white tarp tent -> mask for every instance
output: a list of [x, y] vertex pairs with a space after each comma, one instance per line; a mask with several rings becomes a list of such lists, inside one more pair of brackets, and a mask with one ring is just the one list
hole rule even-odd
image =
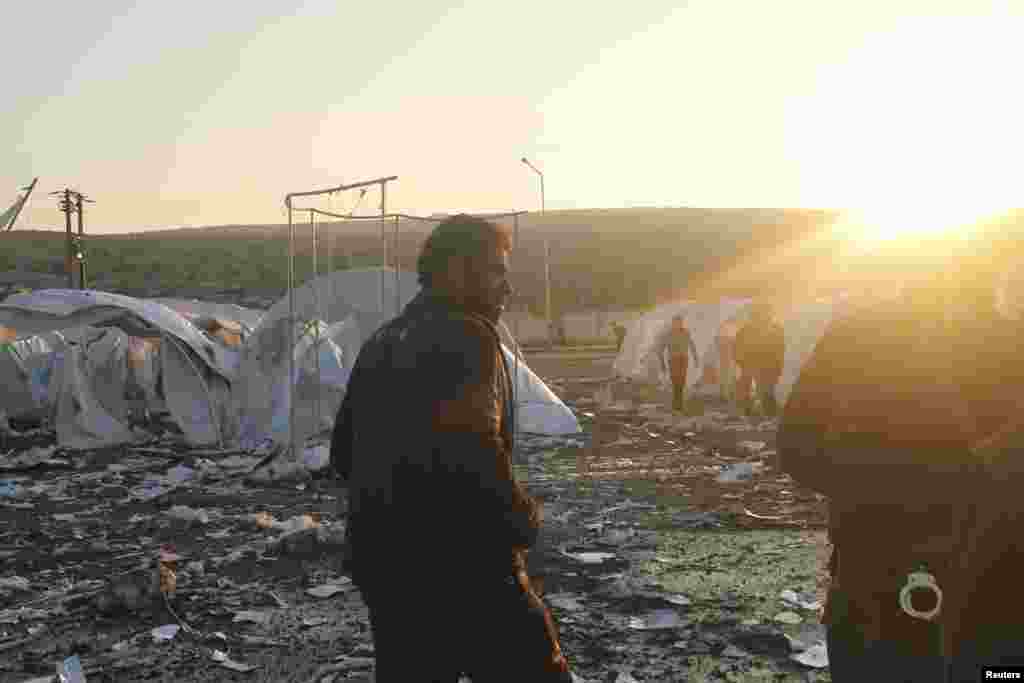
[[[296, 368], [309, 367], [318, 354], [312, 350], [317, 347], [316, 334], [320, 329], [321, 374], [326, 371], [343, 373], [346, 381], [362, 343], [384, 323], [396, 316], [420, 290], [416, 274], [407, 272], [384, 268], [330, 272], [294, 291]], [[244, 345], [237, 381], [233, 387], [234, 399], [239, 408], [240, 436], [243, 444], [254, 444], [268, 439], [282, 445], [289, 442], [287, 422], [289, 407], [286, 385], [282, 379], [288, 377], [287, 362], [289, 301], [287, 295], [269, 309]], [[519, 408], [517, 429], [525, 432], [558, 435], [580, 432], [579, 425], [571, 410], [520, 360], [517, 387]], [[322, 374], [318, 389], [309, 388], [297, 392], [296, 413], [296, 434], [300, 442], [312, 434], [331, 426], [345, 389]], [[318, 391], [330, 400], [321, 400], [319, 408], [315, 399]], [[301, 383], [302, 375], [297, 371], [295, 381]], [[510, 363], [515, 361], [506, 348]]]
[[[690, 302], [663, 305], [639, 319], [629, 330], [621, 352], [615, 361], [614, 370], [620, 376], [651, 383], [665, 383], [669, 380], [662, 373], [653, 352], [656, 339], [677, 313], [684, 313], [703, 365], [708, 364], [719, 370], [722, 359], [721, 350], [718, 346], [718, 334], [725, 324], [739, 326], [749, 315], [753, 300], [728, 300], [713, 304], [697, 304]], [[776, 392], [780, 403], [785, 401], [802, 368], [828, 325], [843, 308], [839, 300], [820, 300], [814, 302], [798, 304], [780, 313], [786, 344], [783, 371]], [[721, 395], [721, 384], [707, 381], [707, 377], [720, 378], [720, 372], [705, 372], [691, 372], [687, 379], [687, 388], [699, 395]]]
[[618, 376], [657, 384], [668, 383], [668, 378], [664, 376], [655, 352], [655, 345], [662, 332], [669, 326], [676, 315], [684, 314], [702, 365], [700, 372], [689, 372], [687, 379], [687, 388], [699, 394], [717, 394], [721, 392], [718, 383], [703, 383], [705, 376], [716, 378], [718, 373], [704, 373], [705, 365], [717, 369], [720, 361], [715, 339], [723, 324], [745, 314], [751, 306], [751, 299], [727, 300], [716, 303], [700, 303], [685, 301], [661, 305], [634, 322], [628, 331], [622, 349], [614, 363], [613, 369]]

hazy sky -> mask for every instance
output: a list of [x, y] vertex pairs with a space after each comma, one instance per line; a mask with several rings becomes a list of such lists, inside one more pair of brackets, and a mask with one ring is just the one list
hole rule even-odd
[[[963, 212], [1019, 204], [1024, 109], [1017, 71], [1024, 62], [1024, 2], [860, 0], [727, 0], [602, 3], [562, 0], [379, 3], [369, 2], [98, 1], [10, 3], [0, 48], [7, 102], [0, 106], [0, 212], [35, 175], [42, 179], [19, 227], [58, 227], [62, 219], [48, 193], [69, 184], [95, 198], [86, 223], [95, 232], [228, 223], [282, 222], [284, 193], [390, 175], [389, 209], [416, 212], [539, 209], [538, 177], [518, 160], [525, 154], [545, 173], [548, 209], [647, 206], [858, 206], [877, 212], [918, 203], [950, 203]], [[316, 203], [337, 210], [352, 206], [352, 195]], [[375, 208], [380, 197], [367, 194], [362, 208]]]

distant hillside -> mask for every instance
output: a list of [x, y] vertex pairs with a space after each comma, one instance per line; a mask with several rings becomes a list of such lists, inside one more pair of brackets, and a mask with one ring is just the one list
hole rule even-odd
[[[837, 212], [808, 210], [700, 209], [682, 208], [553, 211], [519, 217], [517, 248], [513, 256], [513, 276], [519, 304], [540, 312], [544, 301], [544, 238], [551, 241], [552, 304], [556, 312], [600, 308], [645, 308], [669, 297], [772, 294], [804, 296], [808, 288], [828, 284], [823, 276], [843, 246], [828, 234]], [[253, 225], [155, 231], [128, 235], [88, 235], [86, 246], [90, 279], [100, 287], [119, 290], [202, 289], [243, 289], [273, 294], [285, 290], [287, 278], [288, 225]], [[387, 262], [412, 271], [422, 243], [436, 222], [401, 220], [395, 237], [394, 221], [365, 220], [319, 224], [319, 273], [331, 268], [362, 267]], [[0, 270], [18, 269], [54, 272], [62, 267], [64, 234], [46, 231], [15, 231], [0, 235]], [[296, 277], [300, 283], [313, 275], [311, 230], [306, 217], [295, 224], [297, 239]], [[512, 228], [511, 219], [501, 221]]]

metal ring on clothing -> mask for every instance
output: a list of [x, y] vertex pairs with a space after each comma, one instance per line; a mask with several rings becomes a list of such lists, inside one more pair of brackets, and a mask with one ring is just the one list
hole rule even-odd
[[[900, 605], [904, 613], [913, 618], [929, 621], [934, 620], [941, 612], [943, 594], [936, 581], [935, 577], [925, 571], [911, 572], [907, 578], [907, 582], [901, 590], [899, 596]], [[929, 591], [934, 595], [935, 605], [930, 611], [920, 611], [914, 608], [911, 600], [912, 594], [917, 591]]]

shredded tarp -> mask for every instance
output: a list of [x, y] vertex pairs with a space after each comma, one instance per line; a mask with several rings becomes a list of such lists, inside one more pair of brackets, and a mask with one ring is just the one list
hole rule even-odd
[[207, 318], [240, 323], [244, 334], [246, 337], [259, 323], [265, 312], [232, 304], [173, 298], [155, 298], [149, 300], [163, 305], [190, 319]]
[[71, 449], [92, 449], [132, 442], [138, 437], [131, 429], [109, 413], [93, 395], [85, 378], [85, 358], [81, 347], [73, 346], [58, 355], [57, 376], [53, 379], [60, 382], [61, 389], [57, 405], [55, 419], [58, 443], [63, 447]]
[[50, 380], [53, 370], [53, 352], [66, 346], [60, 334], [56, 333], [14, 340], [14, 331], [10, 329], [9, 342], [0, 342], [0, 407], [8, 416], [29, 419], [39, 419], [51, 417], [55, 403], [55, 392], [51, 391]]

